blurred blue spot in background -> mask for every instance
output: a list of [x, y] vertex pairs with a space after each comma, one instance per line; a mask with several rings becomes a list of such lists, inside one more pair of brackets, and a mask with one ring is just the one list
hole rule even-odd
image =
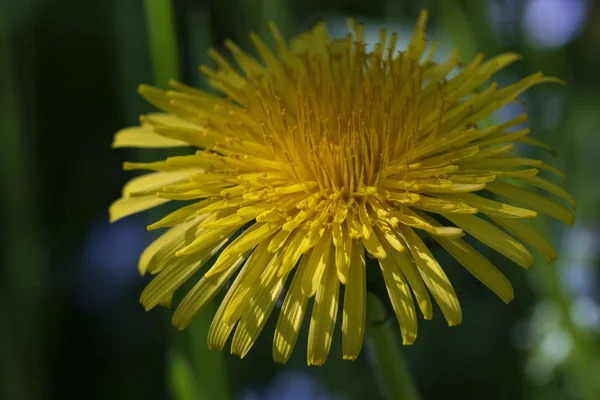
[[550, 49], [560, 47], [572, 41], [581, 30], [585, 20], [589, 5], [588, 0], [529, 0], [525, 8], [522, 22], [522, 26], [526, 37], [531, 43], [537, 47]]
[[343, 400], [347, 397], [336, 394], [329, 394], [325, 388], [314, 378], [310, 375], [306, 373], [297, 371], [284, 371], [276, 376], [272, 382], [262, 394], [256, 390], [248, 390], [239, 398], [242, 400], [303, 400], [307, 399], [318, 400]]
[[125, 287], [140, 279], [137, 267], [138, 258], [145, 248], [152, 240], [152, 235], [146, 230], [147, 218], [145, 214], [131, 216], [111, 224], [110, 224], [104, 214], [92, 224], [82, 246], [81, 268], [76, 278], [77, 282], [78, 297], [84, 307], [89, 307], [95, 309], [102, 309], [113, 303]]

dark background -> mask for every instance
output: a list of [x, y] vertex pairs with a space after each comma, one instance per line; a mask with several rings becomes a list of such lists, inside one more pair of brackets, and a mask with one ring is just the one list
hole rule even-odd
[[[384, 24], [408, 39], [420, 9], [427, 7], [431, 13], [429, 38], [441, 40], [441, 48], [461, 47], [465, 62], [479, 50], [490, 57], [504, 51], [517, 51], [525, 58], [496, 78], [503, 84], [540, 70], [568, 81], [567, 86], [549, 85], [533, 89], [525, 96], [533, 135], [559, 150], [557, 158], [542, 152], [531, 152], [565, 171], [568, 178], [563, 184], [578, 198], [577, 223], [572, 230], [545, 219], [537, 224], [550, 235], [561, 256], [552, 266], [539, 259], [528, 273], [495, 253], [486, 254], [507, 274], [515, 286], [516, 299], [507, 306], [450, 260], [439, 256], [461, 296], [465, 319], [461, 327], [448, 328], [439, 314], [432, 322], [421, 323], [417, 343], [403, 350], [424, 399], [600, 399], [600, 320], [598, 263], [600, 204], [598, 177], [600, 141], [600, 3], [592, 0], [488, 0], [484, 1], [300, 0], [0, 0], [0, 399], [376, 399], [381, 397], [365, 349], [357, 362], [342, 362], [339, 340], [335, 340], [328, 362], [322, 368], [305, 367], [306, 337], [302, 336], [291, 360], [285, 367], [271, 362], [272, 320], [246, 360], [206, 350], [205, 333], [213, 310], [206, 310], [191, 328], [180, 334], [169, 324], [170, 312], [161, 308], [146, 314], [137, 299], [146, 281], [136, 274], [137, 257], [153, 237], [144, 228], [157, 214], [133, 216], [109, 225], [107, 209], [130, 175], [120, 170], [123, 160], [161, 158], [161, 153], [110, 150], [113, 132], [137, 122], [138, 114], [152, 110], [135, 92], [141, 82], [165, 86], [170, 75], [203, 88], [206, 84], [196, 66], [207, 61], [206, 52], [229, 37], [250, 51], [249, 31], [254, 30], [266, 36], [267, 21], [274, 20], [289, 38], [323, 19], [330, 21], [331, 33], [340, 35], [344, 16], [353, 15], [375, 33]], [[523, 103], [502, 109], [497, 119], [522, 112]], [[164, 38], [174, 20], [177, 48]], [[173, 18], [163, 15], [172, 6]]]

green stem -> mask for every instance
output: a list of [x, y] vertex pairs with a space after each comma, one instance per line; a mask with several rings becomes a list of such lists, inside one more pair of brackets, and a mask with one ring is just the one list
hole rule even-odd
[[[377, 325], [367, 322], [367, 328], [366, 332], [369, 345], [369, 353], [371, 362], [385, 398], [389, 399], [414, 400], [419, 400], [420, 398], [413, 381], [406, 362], [399, 347], [399, 346], [392, 323], [387, 322], [381, 325]], [[385, 318], [381, 302], [373, 296], [369, 296], [367, 306], [367, 311], [370, 321], [377, 320], [381, 320]]]
[[176, 28], [174, 14], [174, 8], [171, 0], [145, 0], [145, 9], [147, 26], [148, 42], [153, 70], [154, 81], [156, 85], [163, 87], [167, 84], [170, 79], [179, 79], [180, 75], [179, 55], [178, 50]]
[[190, 337], [194, 365], [199, 384], [199, 393], [202, 397], [198, 396], [196, 397], [208, 400], [226, 400], [230, 398], [230, 384], [228, 383], [227, 368], [227, 361], [223, 352], [217, 351], [211, 351], [207, 346], [207, 340], [209, 328], [213, 318], [218, 308], [218, 304], [214, 299], [200, 313], [188, 329]]

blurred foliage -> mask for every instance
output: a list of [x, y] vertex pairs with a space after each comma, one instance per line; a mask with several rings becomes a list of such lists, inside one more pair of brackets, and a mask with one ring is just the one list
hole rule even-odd
[[[520, 53], [525, 58], [497, 79], [502, 83], [539, 70], [566, 80], [568, 85], [535, 88], [526, 97], [533, 135], [558, 150], [558, 158], [542, 151], [534, 154], [567, 172], [567, 186], [579, 201], [578, 222], [572, 231], [540, 218], [539, 227], [550, 233], [562, 256], [552, 266], [540, 261], [527, 274], [498, 255], [481, 248], [506, 273], [515, 286], [516, 299], [507, 307], [442, 253], [438, 255], [461, 296], [465, 319], [461, 327], [448, 328], [441, 317], [422, 324], [416, 345], [402, 349], [424, 400], [449, 396], [466, 399], [600, 399], [598, 337], [600, 321], [585, 325], [574, 311], [583, 300], [590, 298], [598, 314], [598, 238], [600, 186], [597, 180], [600, 114], [600, 3], [589, 0], [581, 33], [569, 44], [547, 49], [529, 40], [522, 23], [527, 1], [493, 0], [431, 0], [427, 1], [357, 0], [19, 0], [1, 0], [0, 5], [0, 180], [3, 195], [0, 199], [2, 269], [0, 275], [0, 399], [192, 399], [202, 392], [207, 399], [239, 398], [249, 390], [263, 395], [281, 373], [302, 372], [317, 380], [327, 392], [350, 400], [380, 397], [365, 349], [357, 362], [341, 361], [339, 340], [334, 340], [330, 359], [322, 369], [305, 367], [306, 341], [301, 338], [290, 362], [284, 367], [271, 362], [272, 318], [246, 360], [208, 351], [205, 336], [212, 313], [208, 309], [185, 334], [171, 328], [168, 313], [161, 309], [146, 314], [136, 300], [147, 279], [135, 277], [135, 259], [126, 263], [131, 272], [115, 272], [89, 256], [90, 241], [100, 225], [109, 236], [100, 251], [119, 256], [114, 243], [128, 238], [125, 224], [107, 225], [107, 206], [119, 196], [122, 184], [130, 177], [119, 169], [124, 158], [155, 156], [110, 150], [112, 134], [122, 127], [137, 123], [137, 115], [152, 110], [135, 92], [141, 82], [164, 86], [170, 76], [206, 88], [196, 66], [207, 61], [206, 53], [210, 45], [219, 48], [228, 37], [250, 51], [249, 31], [266, 34], [267, 21], [274, 20], [288, 38], [320, 20], [352, 15], [361, 20], [404, 26], [408, 35], [421, 7], [431, 9], [431, 39], [450, 40], [462, 49], [460, 58], [467, 60], [480, 50], [490, 57], [505, 50]], [[138, 240], [148, 242], [144, 217], [129, 222]], [[570, 283], [574, 270], [591, 290], [585, 293]], [[491, 9], [502, 14], [502, 22], [492, 26]], [[575, 7], [580, 1], [562, 0]], [[586, 309], [591, 319], [594, 307]]]

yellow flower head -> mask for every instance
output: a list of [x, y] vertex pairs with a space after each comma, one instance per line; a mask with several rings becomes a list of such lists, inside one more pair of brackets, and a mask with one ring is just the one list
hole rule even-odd
[[[110, 207], [112, 221], [170, 201], [192, 201], [151, 225], [149, 229], [171, 227], [144, 251], [139, 262], [140, 272], [156, 275], [140, 296], [145, 309], [170, 304], [174, 292], [189, 279], [197, 281], [174, 311], [173, 323], [182, 330], [231, 278], [235, 277], [210, 327], [208, 345], [221, 350], [233, 331], [231, 351], [243, 358], [253, 345], [282, 293], [286, 292], [274, 336], [273, 358], [283, 364], [289, 358], [311, 302], [307, 363], [320, 365], [327, 359], [340, 305], [340, 285], [344, 285], [341, 319], [343, 358], [355, 359], [361, 350], [365, 328], [366, 256], [377, 259], [405, 344], [413, 343], [417, 335], [417, 307], [426, 319], [432, 319], [433, 298], [450, 326], [461, 323], [461, 307], [451, 283], [421, 237], [427, 234], [505, 302], [513, 300], [513, 287], [502, 273], [461, 237], [466, 233], [527, 269], [533, 262], [528, 246], [550, 260], [557, 258], [551, 244], [524, 221], [542, 213], [572, 225], [573, 210], [534, 190], [536, 186], [575, 205], [571, 195], [538, 175], [539, 170], [561, 174], [539, 160], [518, 157], [513, 142], [544, 146], [528, 136], [529, 130], [510, 130], [527, 119], [525, 114], [497, 126], [482, 127], [477, 124], [535, 84], [557, 81], [537, 73], [504, 88], [487, 81], [494, 74], [519, 58], [513, 54], [504, 54], [485, 62], [480, 54], [450, 77], [458, 68], [457, 51], [444, 63], [432, 63], [436, 45], [425, 54], [426, 13], [422, 13], [407, 51], [396, 50], [398, 35], [382, 32], [373, 52], [365, 52], [364, 27], [348, 20], [352, 34], [340, 40], [331, 39], [323, 23], [288, 45], [274, 26], [270, 27], [276, 43], [276, 54], [256, 35], [250, 36], [262, 60], [258, 61], [230, 42], [225, 43], [240, 67], [235, 69], [217, 51], [210, 52], [219, 69], [201, 68], [222, 96], [216, 96], [173, 82], [169, 92], [142, 85], [139, 93], [163, 112], [141, 116], [142, 125], [117, 132], [113, 147], [161, 148], [195, 146], [197, 153], [149, 163], [125, 163], [125, 168], [155, 171], [132, 180], [123, 188], [123, 196]], [[196, 275], [206, 263], [213, 266]]]

